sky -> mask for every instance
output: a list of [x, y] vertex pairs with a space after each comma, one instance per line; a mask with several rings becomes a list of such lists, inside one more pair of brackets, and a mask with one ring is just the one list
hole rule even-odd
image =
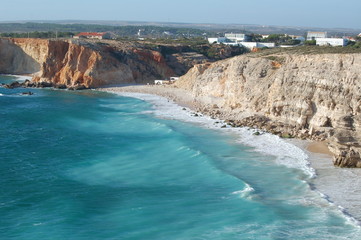
[[35, 20], [96, 20], [129, 21], [171, 22], [192, 23], [237, 24], [252, 24], [286, 26], [338, 28], [348, 28], [361, 29], [361, 0], [349, 0], [345, 1], [335, 0], [246, 0], [164, 0], [41, 0], [11, 0], [2, 2], [0, 8], [0, 21]]

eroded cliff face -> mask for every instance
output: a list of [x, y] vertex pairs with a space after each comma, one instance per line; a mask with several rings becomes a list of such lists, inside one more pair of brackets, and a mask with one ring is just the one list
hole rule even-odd
[[288, 54], [264, 57], [249, 55], [240, 56], [206, 65], [197, 65], [177, 82], [175, 86], [192, 91], [195, 98], [202, 99], [210, 108], [223, 109], [229, 119], [238, 119], [249, 116], [263, 116], [292, 129], [286, 129], [295, 135], [305, 133], [316, 139], [327, 139], [329, 143], [329, 148], [335, 155], [334, 164], [343, 167], [361, 167], [361, 76], [361, 54], [286, 55]]
[[107, 45], [99, 44], [98, 42], [78, 41], [72, 40], [64, 41], [36, 39], [0, 39], [0, 73], [25, 74], [33, 74], [33, 82], [49, 82], [64, 85], [70, 87], [82, 85], [88, 88], [114, 84], [131, 83], [146, 83], [158, 78], [163, 79], [172, 76], [175, 72], [166, 64], [162, 55], [155, 51], [138, 49], [134, 46], [127, 46], [121, 49]]
[[19, 46], [15, 44], [10, 40], [0, 39], [0, 73], [13, 74], [27, 74], [36, 72], [40, 71], [40, 66], [39, 62], [29, 55]]

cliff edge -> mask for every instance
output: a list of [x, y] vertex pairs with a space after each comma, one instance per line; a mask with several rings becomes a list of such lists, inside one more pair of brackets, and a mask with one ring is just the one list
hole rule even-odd
[[124, 43], [113, 41], [106, 41], [106, 42], [86, 40], [73, 40], [23, 39], [15, 38], [17, 39], [0, 39], [0, 73], [17, 74], [33, 74], [32, 82], [46, 82], [54, 84], [63, 85], [68, 87], [81, 86], [88, 88], [92, 88], [106, 85], [132, 83], [144, 83], [151, 82], [156, 79], [164, 79], [174, 75], [174, 70], [169, 66], [161, 53], [130, 43]]
[[240, 124], [257, 127], [281, 135], [328, 141], [329, 148], [334, 154], [334, 164], [341, 167], [361, 167], [361, 83], [360, 79], [361, 65], [361, 54], [280, 54], [272, 56], [260, 56], [249, 54], [209, 64], [201, 64], [194, 67], [176, 83], [176, 87], [191, 91], [194, 98], [204, 103], [201, 110], [212, 114], [221, 115], [233, 124], [237, 124], [236, 120], [243, 119]]

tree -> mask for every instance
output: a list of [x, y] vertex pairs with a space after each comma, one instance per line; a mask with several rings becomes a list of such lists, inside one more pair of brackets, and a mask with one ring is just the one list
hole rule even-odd
[[316, 40], [308, 40], [303, 43], [306, 45], [316, 45]]

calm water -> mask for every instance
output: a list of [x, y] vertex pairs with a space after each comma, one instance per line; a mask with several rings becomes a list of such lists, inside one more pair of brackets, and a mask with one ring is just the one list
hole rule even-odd
[[[309, 186], [310, 174], [297, 165], [281, 164], [298, 160], [285, 156], [276, 156], [283, 149], [274, 149], [273, 157], [252, 148], [239, 144], [238, 136], [184, 122], [160, 118], [151, 103], [138, 99], [91, 91], [76, 92], [55, 90], [33, 89], [34, 95], [24, 96], [18, 94], [26, 90], [0, 88], [1, 123], [0, 128], [0, 187], [0, 239], [173, 239], [361, 239], [360, 228]], [[10, 81], [15, 77], [0, 76], [0, 82]]]

